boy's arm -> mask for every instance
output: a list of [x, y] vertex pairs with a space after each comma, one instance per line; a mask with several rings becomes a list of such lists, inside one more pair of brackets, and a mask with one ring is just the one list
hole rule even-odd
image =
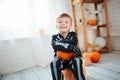
[[71, 52], [71, 51], [75, 53], [77, 56], [81, 56], [81, 54], [80, 49], [71, 44], [70, 44], [67, 42], [63, 40], [59, 41], [57, 39], [56, 35], [53, 35], [52, 38], [52, 46], [55, 51], [59, 50], [65, 52]]
[[71, 51], [71, 47], [70, 44], [66, 43], [63, 41], [58, 41], [57, 37], [55, 36], [57, 35], [53, 35], [52, 38], [52, 43], [51, 43], [53, 48], [55, 51], [59, 50], [65, 52], [70, 52]]
[[71, 44], [75, 46], [77, 46], [78, 42], [78, 40], [75, 32], [71, 32], [71, 34], [70, 32], [68, 38], [64, 40], [64, 39], [59, 42], [61, 42]]

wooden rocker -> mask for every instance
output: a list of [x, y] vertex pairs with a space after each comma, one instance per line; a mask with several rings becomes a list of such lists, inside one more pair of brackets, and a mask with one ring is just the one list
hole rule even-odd
[[62, 70], [62, 72], [64, 79], [62, 80], [75, 80], [75, 79], [74, 75], [70, 69], [64, 69], [66, 70]]
[[[67, 52], [57, 51], [57, 57], [62, 58], [60, 59], [68, 60], [73, 57], [77, 55], [72, 52], [66, 53]], [[66, 68], [67, 69], [62, 70], [62, 72], [64, 79], [62, 80], [76, 80], [74, 75], [72, 71], [70, 69]], [[83, 74], [85, 75], [86, 74], [86, 70], [84, 66], [83, 67]]]

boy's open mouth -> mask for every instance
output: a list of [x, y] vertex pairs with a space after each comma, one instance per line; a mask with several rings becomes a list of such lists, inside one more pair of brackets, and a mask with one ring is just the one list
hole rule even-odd
[[59, 27], [62, 28], [68, 28], [66, 27]]

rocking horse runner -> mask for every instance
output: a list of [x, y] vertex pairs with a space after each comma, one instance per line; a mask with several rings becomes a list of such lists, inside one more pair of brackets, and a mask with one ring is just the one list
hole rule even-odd
[[79, 48], [76, 47], [78, 42], [76, 35], [76, 33], [74, 32], [70, 32], [70, 28], [72, 27], [72, 20], [70, 16], [68, 14], [64, 13], [60, 15], [57, 19], [57, 28], [59, 31], [59, 33], [55, 35], [52, 36], [52, 46], [54, 50], [55, 54], [54, 56], [54, 60], [52, 61], [50, 65], [51, 69], [51, 73], [52, 73], [53, 80], [64, 80], [62, 79], [66, 76], [64, 74], [66, 73], [61, 73], [65, 70], [68, 69], [69, 73], [71, 69], [71, 71], [76, 80], [85, 80], [84, 73], [83, 75], [82, 59], [79, 57], [81, 57], [81, 53]]

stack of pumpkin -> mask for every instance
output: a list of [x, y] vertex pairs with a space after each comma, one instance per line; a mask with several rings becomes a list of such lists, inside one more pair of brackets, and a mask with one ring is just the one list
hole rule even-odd
[[100, 53], [96, 51], [91, 51], [93, 52], [84, 52], [83, 55], [83, 61], [84, 65], [86, 65], [87, 66], [92, 64], [90, 63], [95, 63], [99, 62], [99, 61], [101, 57]]

